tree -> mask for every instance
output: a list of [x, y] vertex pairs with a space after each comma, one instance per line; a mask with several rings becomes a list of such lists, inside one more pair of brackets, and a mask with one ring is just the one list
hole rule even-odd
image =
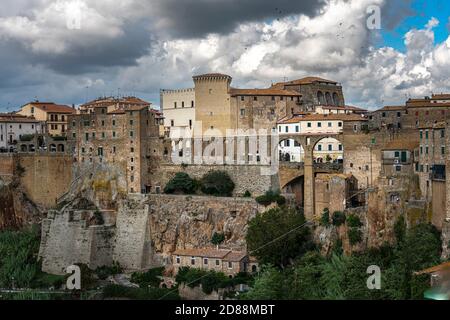
[[311, 233], [303, 214], [300, 214], [293, 210], [285, 208], [277, 208], [258, 215], [250, 221], [246, 238], [249, 251], [258, 258], [258, 261], [263, 264], [270, 264], [283, 267], [289, 264], [291, 259], [295, 259], [314, 247], [311, 237]]
[[193, 194], [196, 192], [197, 188], [197, 182], [193, 179], [186, 173], [182, 172], [179, 172], [169, 181], [164, 190], [164, 193], [169, 194], [175, 194], [179, 193], [186, 194]]
[[320, 221], [320, 225], [325, 227], [329, 227], [330, 225], [330, 220], [329, 209], [327, 208], [326, 207], [323, 211], [322, 216]]
[[223, 233], [219, 233], [215, 232], [212, 237], [211, 242], [211, 243], [215, 245], [219, 245], [225, 241], [225, 235]]
[[346, 219], [346, 217], [344, 213], [340, 211], [337, 211], [333, 213], [332, 221], [333, 219], [333, 225], [338, 227], [345, 223]]
[[267, 207], [271, 204], [276, 202], [279, 206], [285, 205], [286, 201], [285, 197], [281, 196], [279, 191], [268, 190], [264, 195], [263, 195], [256, 198], [256, 202]]
[[283, 287], [284, 277], [283, 273], [278, 270], [274, 267], [269, 265], [270, 266], [264, 266], [262, 270], [255, 280], [253, 287], [246, 294], [242, 295], [242, 298], [248, 300], [278, 300], [283, 299], [284, 293]]
[[229, 197], [232, 196], [235, 186], [235, 184], [227, 173], [223, 171], [210, 171], [202, 177], [201, 182], [201, 188], [202, 192], [208, 195]]

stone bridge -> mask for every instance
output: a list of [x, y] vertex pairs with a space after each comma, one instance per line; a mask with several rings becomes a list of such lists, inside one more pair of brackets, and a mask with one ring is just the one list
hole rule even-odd
[[[304, 151], [303, 176], [304, 176], [304, 193], [303, 197], [304, 201], [304, 212], [307, 220], [311, 220], [315, 218], [315, 165], [313, 155], [316, 144], [323, 139], [328, 138], [333, 138], [339, 141], [343, 142], [343, 133], [331, 133], [309, 134], [292, 133], [290, 134], [279, 134], [279, 141], [288, 140], [293, 140], [299, 143], [302, 147]], [[291, 176], [295, 175], [295, 172], [291, 171], [291, 173], [286, 173], [283, 181], [286, 181]], [[301, 176], [301, 170], [298, 170], [296, 177]], [[281, 180], [281, 175], [280, 178], [280, 185], [282, 185]], [[344, 151], [345, 153], [345, 146]]]
[[[279, 170], [279, 174], [280, 188], [282, 189], [288, 185], [292, 181], [296, 179], [301, 176], [304, 176], [304, 163], [288, 162], [280, 162]], [[314, 166], [314, 174], [321, 173], [343, 173], [343, 165], [334, 163], [314, 163], [313, 168]]]

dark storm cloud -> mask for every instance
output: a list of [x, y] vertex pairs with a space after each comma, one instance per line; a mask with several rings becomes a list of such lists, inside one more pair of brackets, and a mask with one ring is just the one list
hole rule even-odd
[[276, 19], [296, 14], [304, 14], [310, 16], [315, 16], [327, 1], [321, 0], [281, 0], [277, 1], [269, 0], [158, 0], [154, 5], [154, 11], [161, 19], [161, 24], [166, 32], [174, 37], [193, 38], [200, 37], [206, 34], [211, 33], [225, 34], [231, 32], [240, 22], [261, 21], [267, 19]]

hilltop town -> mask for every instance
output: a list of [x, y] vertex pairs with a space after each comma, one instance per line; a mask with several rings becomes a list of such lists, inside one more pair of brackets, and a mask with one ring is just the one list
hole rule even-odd
[[281, 207], [301, 213], [311, 229], [312, 240], [322, 256], [330, 256], [339, 245], [346, 256], [396, 243], [399, 220], [407, 230], [419, 224], [431, 224], [440, 234], [440, 252], [442, 260], [450, 259], [450, 200], [448, 174], [450, 127], [450, 94], [438, 94], [406, 100], [404, 105], [381, 107], [374, 111], [346, 104], [343, 87], [337, 81], [311, 77], [277, 83], [258, 89], [234, 88], [231, 76], [218, 73], [194, 75], [192, 88], [160, 89], [160, 108], [134, 96], [102, 97], [78, 106], [61, 105], [56, 102], [33, 101], [10, 113], [0, 114], [0, 204], [0, 229], [20, 229], [38, 223], [41, 232], [39, 254], [43, 273], [64, 275], [68, 266], [81, 263], [92, 270], [118, 265], [127, 273], [164, 268], [164, 286], [173, 287], [176, 275], [187, 267], [223, 273], [232, 278], [244, 273], [257, 274], [264, 263], [254, 248], [249, 248], [247, 241], [250, 222], [267, 212]]

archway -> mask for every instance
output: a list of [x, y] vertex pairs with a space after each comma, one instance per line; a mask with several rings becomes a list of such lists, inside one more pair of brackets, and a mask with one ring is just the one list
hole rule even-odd
[[332, 137], [328, 137], [320, 140], [315, 144], [313, 154], [313, 159], [315, 163], [323, 163], [332, 164], [330, 163], [339, 164], [343, 164], [344, 154], [343, 144], [338, 140]]
[[303, 147], [297, 140], [293, 139], [284, 139], [279, 142], [278, 150], [279, 154], [279, 161], [285, 163], [304, 163], [304, 157], [305, 153]]
[[23, 144], [22, 144], [20, 148], [20, 151], [23, 152], [27, 152], [28, 150], [28, 149], [27, 145]]
[[29, 148], [29, 152], [35, 152], [35, 146], [32, 144], [31, 144], [27, 147]]
[[301, 208], [305, 207], [304, 206], [304, 175], [302, 175], [295, 178], [282, 187], [282, 193], [285, 194], [293, 195], [295, 199], [296, 205]]
[[317, 97], [318, 101], [320, 105], [325, 105], [325, 98], [323, 92], [319, 91], [318, 90]]
[[56, 152], [57, 150], [57, 148], [55, 144], [51, 144], [50, 147], [50, 152]]
[[339, 98], [337, 93], [335, 92], [334, 92], [332, 97], [334, 105], [337, 106], [339, 105]]
[[63, 153], [65, 151], [65, 147], [64, 144], [58, 144], [58, 152], [59, 152]]
[[328, 105], [332, 105], [332, 101], [331, 94], [328, 92], [327, 91], [325, 95], [326, 99], [326, 104]]

